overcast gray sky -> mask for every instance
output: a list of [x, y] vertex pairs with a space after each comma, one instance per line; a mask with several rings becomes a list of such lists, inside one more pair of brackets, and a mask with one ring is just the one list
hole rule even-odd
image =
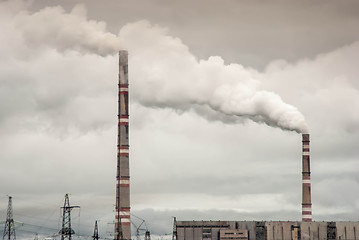
[[15, 218], [29, 225], [19, 228], [19, 234], [36, 232], [49, 234], [58, 231], [60, 206], [66, 193], [70, 193], [70, 203], [81, 206], [81, 211], [73, 212], [74, 231], [91, 236], [95, 219], [100, 220], [100, 236], [109, 236], [113, 232], [116, 162], [118, 49], [129, 50], [130, 110], [130, 152], [132, 213], [144, 219], [152, 234], [164, 235], [172, 232], [172, 215], [181, 220], [301, 220], [301, 136], [297, 132], [308, 130], [311, 136], [313, 221], [358, 220], [359, 204], [359, 70], [357, 66], [359, 55], [359, 1], [246, 1], [238, 0], [162, 1], [158, 0], [140, 1], [22, 1], [13, 0], [0, 2], [0, 92], [0, 218], [6, 219], [7, 195], [12, 195]]

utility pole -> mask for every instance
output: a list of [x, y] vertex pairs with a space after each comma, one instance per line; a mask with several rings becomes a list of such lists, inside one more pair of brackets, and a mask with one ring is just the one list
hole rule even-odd
[[15, 230], [14, 223], [13, 215], [12, 202], [12, 198], [13, 197], [9, 196], [8, 206], [7, 210], [7, 214], [4, 231], [3, 236], [3, 240], [16, 240]]
[[[141, 222], [138, 227], [134, 222], [131, 222], [135, 228], [136, 230], [136, 240], [140, 240], [140, 230], [141, 232], [145, 231], [145, 235], [144, 240], [151, 240], [150, 233], [150, 231], [149, 231], [146, 223], [145, 220], [133, 214], [130, 214], [134, 217], [140, 220], [141, 220]], [[144, 225], [146, 227], [141, 227]]]
[[74, 208], [80, 208], [80, 206], [70, 206], [68, 194], [66, 194], [65, 197], [64, 205], [65, 206], [61, 207], [63, 211], [62, 216], [62, 227], [59, 233], [61, 236], [61, 240], [67, 239], [71, 240], [72, 239], [72, 235], [75, 233], [73, 229], [71, 227], [71, 210]]
[[172, 240], [177, 240], [177, 228], [176, 223], [177, 225], [176, 221], [176, 217], [172, 217], [174, 218], [173, 227]]
[[93, 237], [93, 240], [98, 240], [99, 239], [98, 230], [98, 226], [97, 221], [96, 219], [95, 224], [94, 233], [92, 237]]

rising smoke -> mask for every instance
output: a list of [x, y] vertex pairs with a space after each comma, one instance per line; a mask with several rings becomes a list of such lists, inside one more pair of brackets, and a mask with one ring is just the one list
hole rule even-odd
[[43, 46], [53, 47], [61, 51], [64, 51], [70, 49], [79, 51], [84, 53], [89, 52], [95, 53], [104, 56], [111, 54], [119, 50], [121, 46], [118, 37], [111, 33], [107, 32], [106, 27], [106, 23], [87, 19], [87, 12], [85, 6], [80, 4], [75, 6], [68, 14], [61, 6], [53, 7], [47, 7], [39, 11], [32, 14], [26, 11], [22, 11], [14, 17], [16, 27], [21, 29], [23, 37], [29, 45], [34, 47]]
[[166, 30], [157, 26], [152, 26], [147, 20], [126, 25], [122, 28], [119, 35], [121, 42], [130, 52], [131, 75], [131, 89], [132, 99], [146, 106], [153, 107], [164, 107], [182, 111], [193, 109], [202, 116], [210, 120], [219, 120], [230, 123], [241, 122], [245, 119], [249, 119], [259, 123], [264, 123], [270, 126], [298, 132], [307, 132], [307, 125], [303, 115], [293, 106], [284, 102], [278, 94], [261, 89], [261, 83], [254, 76], [259, 73], [252, 69], [247, 69], [239, 64], [233, 64], [225, 65], [221, 57], [211, 57], [207, 60], [197, 60], [189, 51], [187, 46], [182, 43], [180, 39], [169, 36]]
[[[26, 44], [34, 48], [46, 46], [55, 48], [59, 51], [74, 50], [84, 53], [95, 53], [103, 56], [116, 54], [121, 48], [129, 50], [130, 58], [131, 90], [131, 99], [147, 107], [171, 108], [177, 111], [183, 111], [194, 110], [200, 115], [210, 120], [218, 120], [228, 123], [242, 122], [248, 119], [274, 127], [299, 132], [307, 132], [307, 127], [304, 117], [297, 108], [284, 102], [279, 95], [261, 88], [261, 83], [255, 77], [257, 72], [252, 69], [248, 69], [239, 64], [232, 64], [226, 65], [221, 57], [211, 57], [207, 60], [197, 60], [190, 52], [187, 46], [182, 43], [180, 39], [169, 36], [167, 30], [144, 21], [128, 24], [122, 28], [118, 37], [111, 33], [107, 32], [105, 23], [87, 19], [85, 6], [77, 5], [69, 14], [62, 7], [48, 7], [34, 13], [30, 13], [25, 10], [12, 14], [14, 27], [20, 31]], [[10, 4], [6, 1], [3, 5]]]

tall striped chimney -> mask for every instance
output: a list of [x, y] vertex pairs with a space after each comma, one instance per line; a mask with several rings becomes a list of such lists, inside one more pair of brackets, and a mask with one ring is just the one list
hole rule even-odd
[[128, 91], [128, 51], [119, 51], [119, 76], [118, 109], [118, 124], [117, 157], [116, 191], [116, 202], [115, 229], [114, 240], [127, 240], [131, 239], [130, 207], [130, 186], [129, 163], [129, 109], [128, 98], [129, 100]]
[[310, 163], [310, 135], [308, 134], [302, 134], [302, 221], [305, 222], [311, 222], [312, 220], [312, 213], [311, 192]]

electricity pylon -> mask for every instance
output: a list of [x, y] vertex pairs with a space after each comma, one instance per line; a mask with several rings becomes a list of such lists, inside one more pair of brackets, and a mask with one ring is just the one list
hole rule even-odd
[[172, 217], [174, 218], [173, 227], [172, 240], [177, 240], [177, 230], [176, 226], [177, 222], [176, 221], [176, 217]]
[[16, 240], [15, 229], [13, 215], [12, 202], [12, 198], [13, 197], [9, 196], [8, 206], [7, 210], [7, 214], [4, 231], [3, 236], [3, 240]]
[[63, 210], [62, 219], [62, 227], [59, 233], [61, 236], [61, 240], [67, 239], [71, 240], [72, 239], [72, 235], [76, 232], [71, 228], [71, 210], [74, 208], [80, 208], [80, 206], [70, 206], [68, 194], [66, 194], [65, 197], [64, 206], [60, 208], [64, 209]]
[[92, 236], [93, 238], [93, 240], [98, 240], [99, 238], [98, 232], [98, 228], [97, 219], [95, 222], [94, 235]]
[[151, 240], [150, 233], [151, 232], [147, 230], [145, 233], [145, 240]]

